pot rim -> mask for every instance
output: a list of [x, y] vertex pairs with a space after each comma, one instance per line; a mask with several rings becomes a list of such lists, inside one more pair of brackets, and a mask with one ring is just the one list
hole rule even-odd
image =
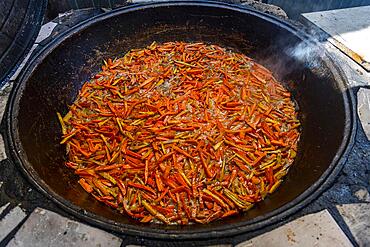
[[[356, 129], [355, 112], [355, 102], [353, 92], [347, 88], [348, 82], [343, 72], [322, 45], [311, 37], [288, 22], [275, 17], [247, 7], [233, 4], [211, 1], [181, 1], [156, 2], [136, 4], [116, 9], [84, 21], [61, 34], [40, 50], [21, 71], [10, 94], [3, 120], [4, 131], [4, 139], [8, 155], [14, 163], [16, 163], [28, 180], [40, 191], [60, 207], [66, 211], [83, 220], [96, 226], [124, 234], [161, 239], [200, 239], [230, 236], [259, 229], [270, 224], [275, 223], [300, 210], [328, 188], [342, 168], [354, 143]], [[247, 221], [202, 229], [191, 230], [171, 229], [157, 229], [149, 225], [145, 227], [116, 222], [86, 211], [66, 200], [53, 191], [38, 175], [22, 155], [20, 142], [17, 138], [15, 111], [19, 97], [19, 93], [24, 87], [28, 79], [40, 62], [48, 56], [53, 50], [67, 39], [94, 24], [119, 15], [145, 9], [161, 7], [174, 7], [176, 6], [195, 6], [214, 7], [226, 9], [252, 15], [265, 20], [272, 24], [279, 25], [300, 38], [321, 48], [324, 52], [325, 61], [331, 70], [335, 79], [340, 85], [345, 108], [345, 127], [342, 142], [334, 158], [327, 169], [314, 184], [292, 201], [270, 212]]]

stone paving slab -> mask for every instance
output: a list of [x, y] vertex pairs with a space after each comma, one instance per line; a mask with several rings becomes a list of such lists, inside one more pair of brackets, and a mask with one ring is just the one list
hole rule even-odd
[[[362, 202], [370, 202], [370, 196], [369, 192], [365, 187], [361, 187], [360, 189], [355, 192], [355, 196]], [[370, 221], [370, 218], [369, 219]]]
[[[18, 206], [14, 208], [0, 221], [0, 241], [1, 241], [26, 217], [26, 213]], [[6, 208], [2, 209], [3, 210]]]
[[349, 87], [369, 86], [370, 84], [370, 73], [366, 71], [363, 67], [356, 63], [349, 57], [345, 54], [343, 53], [328, 41], [324, 41], [326, 42], [322, 42], [322, 44], [329, 53], [334, 59], [337, 64], [345, 74], [348, 79]]
[[360, 88], [357, 94], [358, 104], [358, 113], [361, 123], [366, 135], [368, 140], [370, 140], [370, 89], [364, 88]]
[[[0, 89], [0, 121], [2, 120], [5, 110], [6, 106], [12, 86], [13, 85], [12, 82], [9, 82], [3, 86], [4, 87]], [[6, 159], [7, 157], [6, 153], [5, 148], [3, 137], [4, 136], [0, 135], [0, 161]]]
[[26, 56], [25, 58], [21, 63], [14, 74], [12, 76], [10, 79], [12, 81], [16, 80], [16, 79], [24, 66], [25, 66], [26, 63], [32, 54], [35, 49], [37, 48], [38, 44], [34, 44], [31, 48], [29, 52]]
[[41, 42], [51, 35], [51, 34], [54, 29], [58, 24], [54, 22], [49, 22], [45, 24], [40, 28], [40, 29], [39, 33], [35, 42], [35, 43], [39, 43]]
[[370, 37], [370, 20], [368, 17], [370, 13], [370, 6], [363, 6], [359, 7], [340, 9], [307, 13], [302, 14], [305, 18], [323, 30], [330, 36], [328, 40], [351, 58], [362, 66], [368, 71], [370, 71], [370, 49], [368, 45], [368, 41]]
[[0, 207], [0, 213], [1, 215], [10, 204], [9, 202], [4, 205]]
[[325, 247], [329, 246], [342, 247], [349, 247], [353, 246], [347, 237], [339, 227], [333, 218], [327, 210], [324, 210], [317, 213], [304, 216], [269, 232], [265, 233], [245, 242], [239, 244], [235, 247], [254, 247], [258, 246], [288, 247], [292, 246], [295, 247]]
[[7, 82], [0, 90], [0, 118], [1, 120], [5, 111], [6, 106], [13, 83], [11, 82]]
[[358, 244], [360, 246], [370, 246], [370, 203], [361, 203], [359, 204], [350, 204], [338, 205], [337, 208]]
[[117, 247], [121, 245], [122, 240], [119, 238], [111, 234], [93, 227], [77, 222], [61, 216], [54, 212], [39, 208], [36, 208], [29, 217], [16, 234], [13, 239], [9, 242], [8, 247], [31, 247], [33, 246], [52, 247], [56, 246], [61, 247], [87, 246], [92, 247], [96, 246], [113, 247]]
[[0, 135], [0, 161], [6, 159], [7, 157], [5, 149], [5, 146], [4, 141], [2, 135]]

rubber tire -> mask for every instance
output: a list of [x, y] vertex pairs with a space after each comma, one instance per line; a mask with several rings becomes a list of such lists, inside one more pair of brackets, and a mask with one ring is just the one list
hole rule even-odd
[[37, 36], [42, 23], [47, 4], [47, 0], [0, 0], [0, 86], [3, 85], [15, 70], [17, 66], [31, 48]]
[[113, 8], [127, 4], [128, 0], [49, 0], [48, 3], [47, 17], [51, 20], [57, 17], [59, 13], [63, 13], [73, 9], [73, 10], [87, 8]]

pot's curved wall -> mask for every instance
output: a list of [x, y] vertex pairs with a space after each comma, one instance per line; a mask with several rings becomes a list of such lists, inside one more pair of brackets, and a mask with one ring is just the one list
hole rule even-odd
[[[246, 11], [236, 11], [230, 6], [209, 5], [175, 4], [171, 6], [137, 8], [134, 12], [127, 11], [120, 15], [111, 13], [111, 17], [93, 24], [64, 41], [42, 60], [35, 60], [33, 73], [24, 75], [21, 86], [13, 95], [11, 118], [13, 140], [16, 149], [13, 154], [22, 159], [22, 165], [42, 189], [58, 198], [59, 203], [75, 210], [82, 209], [97, 215], [86, 218], [111, 229], [144, 236], [177, 237], [192, 233], [198, 234], [197, 237], [205, 237], [225, 235], [259, 227], [273, 219], [277, 220], [293, 206], [299, 205], [304, 198], [312, 193], [316, 193], [318, 188], [335, 166], [341, 152], [337, 153], [346, 137], [342, 134], [349, 129], [346, 126], [345, 95], [341, 79], [322, 54], [321, 50], [312, 49], [291, 30], [272, 19]], [[78, 185], [76, 176], [63, 164], [66, 157], [65, 147], [59, 144], [61, 133], [55, 112], [67, 113], [67, 107], [75, 98], [82, 84], [98, 71], [103, 58], [120, 57], [129, 49], [146, 46], [154, 41], [162, 42], [175, 40], [201, 41], [220, 45], [245, 53], [272, 70], [284, 81], [298, 103], [303, 129], [297, 160], [280, 188], [265, 200], [243, 215], [206, 225], [178, 226], [151, 226], [140, 224], [118, 213], [93, 199]], [[308, 56], [298, 56], [295, 51], [303, 48], [311, 50]]]

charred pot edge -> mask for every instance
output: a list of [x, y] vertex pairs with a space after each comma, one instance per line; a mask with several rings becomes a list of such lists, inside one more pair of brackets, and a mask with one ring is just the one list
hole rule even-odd
[[[354, 143], [356, 129], [354, 96], [351, 90], [347, 88], [348, 84], [343, 72], [336, 63], [319, 43], [309, 36], [288, 23], [275, 17], [260, 12], [249, 8], [230, 4], [208, 1], [174, 1], [169, 2], [138, 4], [127, 7], [120, 8], [85, 21], [77, 25], [67, 32], [63, 33], [37, 53], [22, 71], [15, 84], [10, 95], [3, 121], [5, 121], [5, 143], [8, 154], [12, 161], [19, 166], [25, 176], [35, 187], [63, 209], [80, 218], [96, 226], [126, 234], [158, 239], [203, 239], [208, 238], [230, 236], [259, 229], [267, 225], [271, 225], [296, 212], [305, 206], [329, 187], [343, 166]], [[272, 24], [281, 26], [301, 39], [320, 47], [324, 52], [324, 60], [331, 69], [334, 74], [335, 79], [339, 82], [343, 96], [345, 109], [346, 124], [342, 143], [335, 157], [328, 168], [319, 179], [306, 191], [289, 203], [263, 216], [259, 216], [248, 222], [243, 222], [227, 225], [220, 227], [211, 227], [203, 230], [191, 230], [183, 231], [180, 226], [175, 229], [156, 229], [152, 227], [141, 227], [118, 223], [85, 211], [62, 198], [55, 193], [41, 180], [33, 169], [22, 160], [17, 149], [19, 142], [14, 134], [14, 126], [16, 126], [16, 120], [13, 115], [16, 110], [15, 104], [21, 95], [18, 94], [19, 90], [23, 87], [26, 81], [41, 61], [65, 40], [84, 29], [93, 24], [118, 15], [148, 8], [165, 7], [171, 6], [194, 6], [217, 7], [252, 15], [265, 20]]]

